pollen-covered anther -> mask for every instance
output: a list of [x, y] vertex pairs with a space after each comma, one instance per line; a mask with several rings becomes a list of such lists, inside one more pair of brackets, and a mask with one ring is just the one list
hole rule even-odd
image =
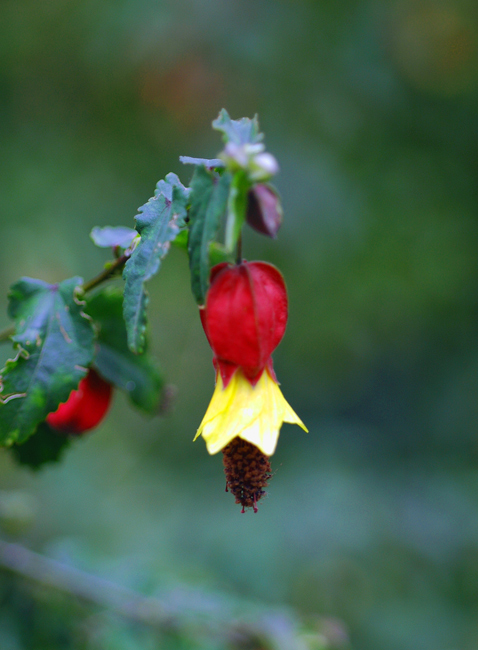
[[257, 503], [265, 493], [264, 488], [268, 486], [268, 482], [272, 476], [269, 458], [265, 455], [254, 445], [236, 436], [223, 450], [223, 459], [226, 478], [226, 488], [234, 495], [236, 503], [243, 506], [242, 512], [251, 507], [257, 512]]

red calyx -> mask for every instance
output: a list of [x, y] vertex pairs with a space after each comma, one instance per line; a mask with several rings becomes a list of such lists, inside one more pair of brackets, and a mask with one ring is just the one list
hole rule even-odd
[[90, 369], [87, 375], [80, 382], [77, 390], [72, 391], [67, 401], [59, 406], [57, 411], [50, 413], [45, 420], [54, 429], [65, 433], [78, 435], [96, 427], [107, 413], [112, 397], [112, 386], [107, 382], [94, 370]]
[[237, 265], [221, 264], [214, 267], [211, 272], [211, 283], [205, 307], [200, 313], [204, 330], [215, 356], [215, 362], [226, 385], [237, 367], [241, 367], [253, 385], [257, 382], [266, 366], [270, 363], [271, 354], [280, 342], [286, 329], [288, 306], [286, 287], [281, 273], [273, 266], [264, 262], [244, 262]]

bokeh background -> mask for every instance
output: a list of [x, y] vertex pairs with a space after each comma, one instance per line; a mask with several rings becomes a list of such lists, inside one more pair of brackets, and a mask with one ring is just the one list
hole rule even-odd
[[[277, 263], [286, 277], [291, 300], [288, 331], [274, 358], [285, 395], [310, 428], [309, 434], [285, 424], [273, 465], [276, 473], [258, 514], [242, 514], [224, 488], [221, 458], [207, 456], [203, 442], [190, 442], [212, 394], [214, 378], [211, 357], [190, 291], [186, 255], [174, 248], [150, 286], [151, 342], [168, 381], [178, 388], [174, 410], [168, 417], [143, 420], [118, 393], [110, 416], [99, 429], [68, 450], [62, 463], [35, 473], [17, 466], [6, 451], [0, 455], [0, 535], [56, 560], [157, 598], [183, 617], [183, 628], [162, 631], [0, 569], [0, 647], [4, 650], [113, 650], [263, 648], [267, 642], [223, 639], [220, 631], [237, 615], [247, 622], [260, 615], [273, 632], [276, 648], [352, 648], [358, 650], [476, 650], [478, 644], [478, 7], [474, 0], [288, 0], [3, 0], [0, 6], [0, 233], [0, 328], [8, 325], [6, 293], [21, 274], [54, 282], [78, 274], [90, 279], [107, 259], [87, 237], [93, 225], [132, 225], [136, 209], [151, 196], [157, 180], [173, 170], [188, 184], [193, 168], [180, 165], [178, 155], [215, 157], [222, 143], [209, 126], [222, 106], [235, 118], [259, 114], [267, 145], [282, 167], [276, 183], [283, 197], [286, 219], [277, 242], [248, 231], [244, 255]], [[189, 619], [215, 621], [213, 632], [200, 636]], [[2, 345], [0, 362], [10, 354], [9, 346]]]

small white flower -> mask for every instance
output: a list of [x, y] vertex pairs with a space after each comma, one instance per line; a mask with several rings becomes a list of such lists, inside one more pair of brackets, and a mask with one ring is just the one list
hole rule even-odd
[[230, 170], [242, 169], [246, 171], [250, 180], [255, 182], [268, 180], [279, 171], [279, 166], [274, 156], [264, 151], [265, 147], [262, 143], [257, 143], [253, 144], [249, 143], [239, 145], [235, 143], [229, 142], [220, 156]]

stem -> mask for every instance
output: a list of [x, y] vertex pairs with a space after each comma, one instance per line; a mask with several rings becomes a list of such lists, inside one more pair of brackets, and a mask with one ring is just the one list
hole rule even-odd
[[242, 232], [241, 232], [238, 237], [237, 243], [236, 256], [236, 264], [238, 264], [238, 265], [242, 263]]
[[0, 540], [0, 566], [35, 582], [52, 587], [118, 613], [133, 620], [151, 625], [157, 625], [167, 627], [176, 626], [173, 618], [167, 611], [159, 599], [147, 597], [130, 589], [43, 556], [17, 544]]
[[101, 273], [91, 280], [83, 284], [82, 288], [84, 292], [88, 292], [102, 283], [108, 280], [119, 270], [123, 267], [130, 256], [130, 253], [126, 254], [126, 253], [120, 257], [110, 264], [110, 266], [102, 271]]
[[[239, 641], [241, 647], [256, 647], [259, 638], [268, 641], [281, 641], [280, 647], [290, 647], [289, 631], [286, 632], [289, 643], [284, 643], [281, 634], [271, 633], [270, 614], [263, 620], [249, 620], [243, 616], [232, 616], [228, 608], [215, 605], [215, 610], [206, 616], [203, 608], [199, 605], [197, 610], [192, 606], [190, 597], [182, 604], [170, 607], [167, 599], [163, 600], [156, 597], [150, 597], [111, 581], [44, 556], [15, 543], [10, 543], [0, 539], [0, 569], [6, 570], [32, 581], [61, 591], [67, 594], [94, 604], [138, 623], [145, 624], [168, 633], [196, 630], [198, 634], [221, 639], [229, 647], [238, 647]], [[274, 620], [281, 621], [282, 612], [276, 612]], [[291, 622], [286, 617], [287, 629]]]
[[15, 333], [15, 327], [13, 326], [9, 326], [0, 332], [0, 343], [7, 342], [11, 336]]

